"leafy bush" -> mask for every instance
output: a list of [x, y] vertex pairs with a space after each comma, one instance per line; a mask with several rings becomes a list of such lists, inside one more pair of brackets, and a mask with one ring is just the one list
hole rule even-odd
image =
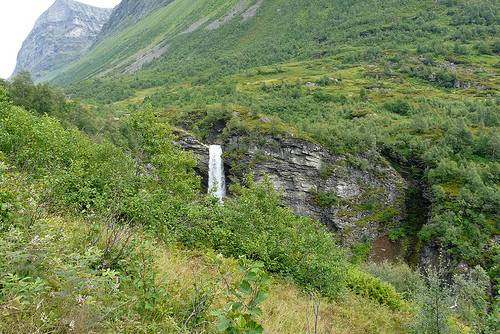
[[384, 104], [384, 107], [387, 111], [401, 115], [408, 115], [411, 111], [411, 105], [407, 102], [403, 100], [398, 99], [398, 100], [389, 101]]
[[401, 297], [396, 291], [394, 287], [388, 283], [383, 282], [379, 279], [371, 275], [353, 267], [347, 271], [347, 284], [350, 289], [357, 294], [373, 299], [394, 309], [400, 309], [405, 305]]
[[[491, 288], [490, 280], [486, 272], [479, 266], [470, 269], [466, 272], [460, 273], [453, 276], [453, 285], [452, 289], [456, 299], [456, 311], [461, 319], [465, 320], [470, 325], [474, 332], [480, 333], [483, 332], [488, 333], [488, 306], [489, 292]], [[491, 317], [496, 316], [492, 312]]]
[[498, 23], [498, 7], [494, 5], [494, 1], [481, 0], [479, 1], [466, 1], [460, 4], [460, 8], [454, 13], [453, 18], [453, 24], [458, 25], [474, 24], [481, 25], [490, 25]]
[[489, 45], [483, 41], [480, 41], [474, 45], [474, 49], [480, 54], [492, 55], [492, 51]]
[[267, 298], [268, 294], [269, 277], [263, 269], [263, 264], [258, 262], [250, 263], [243, 258], [241, 258], [239, 263], [240, 271], [244, 276], [239, 280], [231, 280], [227, 272], [221, 272], [224, 282], [229, 282], [226, 287], [226, 294], [230, 295], [230, 300], [223, 308], [213, 311], [218, 320], [217, 329], [221, 332], [238, 334], [249, 333], [262, 334], [264, 329], [258, 322], [258, 317], [262, 315], [262, 310], [260, 304]]
[[443, 138], [443, 144], [451, 148], [456, 153], [461, 153], [468, 154], [472, 148], [473, 141], [473, 137], [471, 132], [463, 122], [459, 122], [455, 125], [452, 125], [446, 132]]
[[427, 274], [426, 284], [422, 286], [421, 290], [417, 294], [417, 311], [411, 327], [414, 333], [441, 333], [448, 334], [455, 333], [450, 321], [450, 317], [452, 313], [452, 297], [450, 293], [451, 290], [448, 284], [444, 282], [437, 272], [430, 270]]
[[333, 192], [328, 192], [316, 191], [312, 193], [315, 203], [321, 206], [327, 207], [332, 206], [338, 203], [340, 199], [338, 195], [337, 194]]
[[474, 146], [475, 153], [482, 157], [489, 158], [493, 160], [496, 160], [500, 158], [500, 134], [497, 132], [484, 132], [479, 135], [475, 141]]
[[47, 114], [63, 116], [66, 110], [66, 102], [63, 93], [50, 87], [45, 83], [35, 85], [32, 80], [30, 72], [20, 72], [13, 78], [12, 82], [8, 87], [8, 95], [14, 104], [24, 107], [27, 110], [34, 111], [40, 114]]
[[[56, 119], [46, 116], [39, 117], [17, 107], [5, 106], [0, 111], [0, 148], [14, 165], [44, 183], [50, 178], [48, 185], [51, 203], [57, 208], [71, 208], [79, 212], [103, 212], [111, 209], [135, 221], [159, 225], [158, 220], [165, 224], [173, 219], [172, 213], [177, 211], [181, 214], [182, 203], [186, 203], [198, 193], [199, 181], [193, 170], [195, 163], [192, 156], [183, 152], [173, 144], [173, 137], [168, 127], [157, 123], [151, 110], [139, 111], [131, 117], [130, 141], [140, 160], [139, 165], [120, 149], [108, 142], [94, 143], [82, 133], [74, 129], [65, 129]], [[149, 172], [145, 171], [148, 164], [155, 167]]]
[[344, 274], [346, 266], [346, 256], [335, 244], [331, 236], [324, 226], [306, 217], [298, 217], [289, 209], [282, 207], [280, 197], [269, 182], [257, 183], [249, 180], [247, 187], [235, 186], [231, 190], [235, 196], [226, 200], [224, 206], [220, 206], [215, 202], [204, 210], [195, 210], [181, 233], [181, 240], [190, 244], [201, 244], [212, 247], [227, 256], [245, 256], [253, 260], [262, 261], [268, 271], [291, 277], [304, 287], [315, 289], [328, 296], [334, 296], [344, 288]]
[[371, 247], [370, 243], [365, 243], [361, 242], [356, 244], [351, 247], [353, 253], [351, 258], [351, 262], [357, 264], [363, 263], [363, 262], [367, 260], [370, 255], [371, 251]]
[[20, 197], [21, 195], [18, 191], [14, 191], [20, 184], [14, 181], [10, 175], [7, 175], [8, 168], [4, 161], [3, 162], [0, 157], [0, 232], [8, 229], [11, 225], [15, 225], [21, 217], [19, 216], [19, 212], [24, 212], [24, 204]]
[[415, 297], [415, 294], [424, 286], [424, 280], [418, 272], [413, 270], [405, 263], [391, 263], [387, 262], [379, 263], [370, 263], [365, 264], [364, 269], [371, 274], [380, 279], [391, 284], [405, 299], [409, 300]]

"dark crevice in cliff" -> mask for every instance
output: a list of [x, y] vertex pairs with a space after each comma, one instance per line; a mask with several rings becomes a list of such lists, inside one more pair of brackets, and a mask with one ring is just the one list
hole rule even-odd
[[404, 236], [402, 242], [405, 261], [413, 266], [418, 266], [421, 262], [421, 254], [423, 246], [418, 234], [422, 228], [429, 220], [431, 216], [431, 193], [428, 185], [424, 178], [425, 164], [419, 159], [404, 160], [393, 152], [386, 150], [382, 153], [391, 163], [392, 165], [406, 181], [407, 186], [405, 196], [405, 214], [401, 224], [402, 232]]

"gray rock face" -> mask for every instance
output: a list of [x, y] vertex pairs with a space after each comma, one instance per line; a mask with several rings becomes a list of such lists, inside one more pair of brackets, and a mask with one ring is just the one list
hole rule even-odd
[[180, 131], [175, 133], [178, 138], [176, 143], [180, 146], [185, 150], [192, 152], [196, 156], [198, 160], [197, 168], [197, 172], [202, 178], [204, 191], [208, 189], [208, 182], [209, 160], [209, 146], [205, 145], [192, 136], [187, 133], [188, 132]]
[[[270, 135], [254, 140], [231, 134], [223, 143], [227, 176], [231, 180], [239, 182], [246, 173], [253, 173], [257, 180], [268, 177], [277, 189], [282, 192], [284, 203], [294, 210], [297, 214], [311, 216], [321, 221], [337, 233], [342, 243], [347, 246], [360, 242], [370, 242], [387, 233], [389, 229], [398, 225], [404, 214], [405, 181], [381, 156], [348, 158], [332, 154], [319, 145], [300, 139]], [[195, 153], [199, 158], [199, 170], [202, 175], [208, 170], [208, 150], [205, 145], [190, 136], [184, 134], [179, 142], [182, 147]]]
[[34, 81], [40, 81], [50, 79], [51, 75], [63, 66], [76, 59], [92, 44], [111, 14], [111, 9], [106, 9], [94, 7], [71, 0], [58, 0], [38, 18], [31, 32], [23, 44], [18, 54], [17, 63], [14, 74], [24, 70], [31, 70]]

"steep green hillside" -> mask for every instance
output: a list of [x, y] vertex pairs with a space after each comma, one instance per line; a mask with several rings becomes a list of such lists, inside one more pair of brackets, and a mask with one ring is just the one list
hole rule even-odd
[[[151, 48], [161, 43], [170, 45], [168, 52], [148, 73], [156, 80], [167, 82], [194, 77], [205, 80], [216, 74], [238, 71], [251, 66], [282, 62], [289, 59], [304, 58], [321, 58], [350, 51], [354, 53], [367, 47], [377, 47], [398, 51], [414, 51], [420, 46], [419, 53], [433, 51], [444, 53], [448, 49], [456, 49], [459, 54], [477, 42], [483, 42], [483, 51], [494, 52], [498, 5], [493, 1], [484, 0], [475, 2], [445, 1], [303, 1], [299, 0], [291, 1], [270, 0], [264, 1], [237, 0], [229, 1], [190, 1], [178, 0], [156, 11], [146, 18], [100, 43], [83, 59], [56, 81], [69, 82], [82, 79], [98, 72], [110, 70], [113, 66], [147, 47]], [[240, 5], [244, 8], [250, 8], [253, 3], [260, 6], [256, 11], [256, 17], [245, 19], [242, 10], [230, 20], [216, 29], [208, 30], [209, 25], [217, 18], [222, 18]]]
[[62, 75], [55, 79], [55, 83], [67, 83], [97, 75], [112, 73], [131, 72], [131, 65], [152, 54], [157, 53], [156, 58], [168, 52], [172, 47], [171, 43], [185, 35], [190, 35], [189, 31], [199, 23], [218, 18], [231, 9], [237, 2], [236, 0], [197, 1], [179, 0], [171, 3], [153, 12], [144, 19], [135, 24], [126, 25], [123, 29], [115, 32], [100, 42], [84, 57], [65, 71]]
[[135, 23], [152, 12], [165, 5], [173, 1], [171, 0], [153, 0], [145, 1], [123, 0], [114, 8], [112, 15], [102, 29], [98, 38], [99, 41], [115, 31], [119, 31], [128, 25]]

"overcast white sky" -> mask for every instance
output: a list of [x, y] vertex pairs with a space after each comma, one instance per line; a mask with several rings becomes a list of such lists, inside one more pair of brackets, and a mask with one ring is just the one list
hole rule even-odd
[[[46, 9], [50, 7], [55, 0], [0, 0], [0, 78], [6, 78], [11, 75], [15, 67], [17, 54], [24, 40], [31, 30], [36, 20]], [[111, 8], [118, 4], [121, 0], [77, 0], [80, 2], [89, 4], [100, 7], [106, 7]]]

